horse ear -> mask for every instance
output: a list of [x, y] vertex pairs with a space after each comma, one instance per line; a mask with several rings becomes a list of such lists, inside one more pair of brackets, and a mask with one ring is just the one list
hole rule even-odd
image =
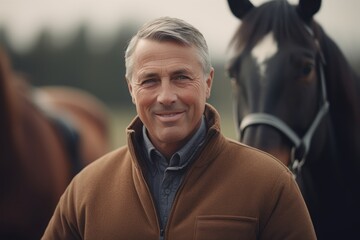
[[234, 16], [235, 16], [241, 20], [250, 10], [254, 8], [254, 5], [248, 0], [228, 0], [228, 4]]
[[300, 17], [307, 23], [309, 23], [314, 15], [314, 14], [318, 12], [321, 6], [321, 0], [299, 0], [299, 3], [297, 7], [297, 11]]

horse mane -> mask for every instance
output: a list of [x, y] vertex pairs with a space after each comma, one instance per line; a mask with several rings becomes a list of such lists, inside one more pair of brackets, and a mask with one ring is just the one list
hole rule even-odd
[[[327, 87], [328, 99], [330, 103], [330, 113], [334, 126], [335, 135], [338, 140], [337, 144], [341, 144], [344, 149], [344, 153], [351, 158], [355, 158], [359, 165], [360, 153], [360, 79], [352, 68], [337, 44], [329, 37], [318, 23], [314, 22], [313, 27], [315, 30], [316, 37], [319, 41], [325, 58], [325, 75]], [[360, 170], [360, 165], [356, 167]]]

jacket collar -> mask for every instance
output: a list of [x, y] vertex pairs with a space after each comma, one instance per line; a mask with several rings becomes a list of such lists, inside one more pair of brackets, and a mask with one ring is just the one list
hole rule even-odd
[[[200, 150], [198, 160], [196, 160], [195, 165], [200, 167], [207, 164], [219, 154], [226, 139], [221, 133], [220, 122], [220, 115], [214, 107], [206, 102], [204, 114], [207, 128], [207, 132], [203, 147], [207, 149], [207, 151]], [[126, 130], [127, 136], [127, 142], [130, 153], [133, 159], [136, 159], [135, 164], [139, 168], [139, 163], [138, 159], [142, 158], [141, 153], [143, 152], [139, 144], [142, 139], [142, 132], [143, 124], [138, 116], [136, 116], [129, 125]]]

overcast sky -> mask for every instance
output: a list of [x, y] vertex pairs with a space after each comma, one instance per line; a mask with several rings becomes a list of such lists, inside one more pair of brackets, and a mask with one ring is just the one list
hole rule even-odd
[[[19, 0], [0, 0], [0, 28], [5, 26], [10, 36], [10, 42], [20, 49], [30, 45], [43, 27], [48, 27], [57, 39], [67, 39], [77, 28], [79, 23], [85, 22], [89, 23], [91, 33], [95, 40], [111, 36], [119, 26], [132, 20], [136, 20], [142, 23], [150, 19], [161, 16], [169, 16], [181, 18], [189, 22], [199, 29], [206, 37], [212, 55], [224, 55], [227, 46], [239, 22], [231, 13], [225, 0], [137, 0]], [[360, 0], [323, 0], [322, 6], [316, 18], [347, 54], [359, 48], [360, 40], [359, 20]], [[267, 0], [253, 0], [254, 5], [259, 5]]]

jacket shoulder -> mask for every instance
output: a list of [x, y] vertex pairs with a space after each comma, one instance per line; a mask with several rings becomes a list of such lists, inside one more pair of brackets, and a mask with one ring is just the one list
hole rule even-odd
[[290, 173], [291, 173], [286, 165], [283, 163], [278, 159], [272, 155], [259, 149], [250, 146], [236, 141], [231, 139], [227, 138], [227, 146], [226, 151], [229, 151], [228, 155], [229, 154], [230, 154], [234, 156], [240, 156], [236, 158], [240, 160], [237, 161], [239, 161], [253, 165], [253, 164], [261, 166], [268, 168], [272, 168], [272, 170], [286, 171]]
[[128, 150], [127, 146], [123, 146], [106, 154], [93, 162], [87, 166], [83, 169], [74, 177], [73, 182], [76, 182], [77, 185], [97, 185], [102, 184], [105, 182], [111, 181], [111, 179], [115, 179], [125, 175], [124, 171], [125, 171], [132, 166], [132, 162], [130, 154]]

